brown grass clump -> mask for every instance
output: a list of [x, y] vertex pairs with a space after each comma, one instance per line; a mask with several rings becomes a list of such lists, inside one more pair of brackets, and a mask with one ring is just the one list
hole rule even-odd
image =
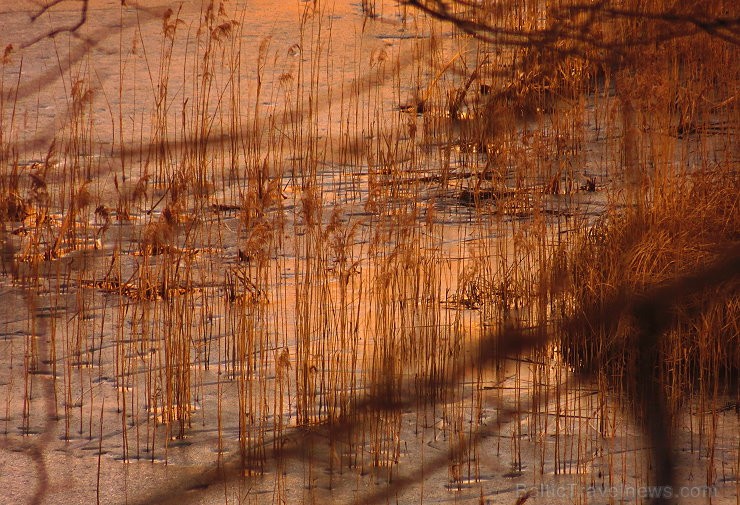
[[670, 306], [670, 322], [660, 321], [657, 327], [669, 329], [657, 338], [657, 358], [651, 365], [653, 377], [645, 377], [642, 359], [635, 315], [627, 309], [617, 317], [609, 312], [611, 307], [607, 301], [636, 295], [636, 300], [656, 287], [668, 284], [688, 273], [699, 271], [726, 255], [728, 249], [736, 251], [740, 235], [740, 214], [737, 210], [740, 197], [740, 174], [730, 166], [720, 167], [666, 180], [649, 203], [625, 212], [611, 212], [590, 229], [575, 248], [567, 268], [570, 290], [569, 310], [575, 316], [562, 329], [560, 340], [566, 359], [579, 370], [615, 378], [623, 390], [629, 391], [637, 382], [655, 380], [662, 385], [672, 404], [695, 392], [707, 399], [731, 392], [738, 379], [740, 320], [740, 280], [731, 274], [720, 284], [688, 294], [671, 294], [673, 300], [658, 300], [660, 304]]
[[28, 205], [16, 192], [10, 192], [10, 193], [0, 196], [0, 222], [9, 221], [21, 221], [29, 215]]

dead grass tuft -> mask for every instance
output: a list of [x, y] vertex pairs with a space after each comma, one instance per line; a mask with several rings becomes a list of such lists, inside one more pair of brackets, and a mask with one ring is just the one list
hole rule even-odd
[[[635, 376], [638, 360], [634, 315], [626, 312], [616, 319], [606, 314], [605, 300], [620, 296], [639, 295], [656, 286], [666, 284], [689, 272], [696, 271], [720, 258], [740, 241], [740, 215], [737, 211], [740, 197], [740, 173], [728, 166], [718, 166], [681, 179], [665, 181], [668, 192], [656, 195], [650, 203], [627, 211], [609, 213], [585, 234], [571, 256], [568, 271], [570, 283], [568, 294], [572, 299], [571, 312], [577, 316], [562, 329], [560, 338], [567, 360], [581, 370], [617, 377], [623, 387], [630, 387], [628, 378]], [[738, 339], [740, 324], [740, 280], [730, 275], [723, 283], [704, 292], [678, 300], [673, 309], [669, 330], [659, 341], [659, 359], [653, 372], [675, 400], [699, 389], [701, 393], [721, 394], [730, 391], [738, 377], [740, 354]]]

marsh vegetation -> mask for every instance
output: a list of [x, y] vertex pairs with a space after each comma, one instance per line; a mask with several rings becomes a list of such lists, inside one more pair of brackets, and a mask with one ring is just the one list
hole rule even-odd
[[[144, 6], [129, 1], [62, 1], [1, 7], [3, 56], [0, 65], [0, 396], [3, 402], [0, 482], [10, 503], [435, 503], [669, 503], [737, 503], [740, 463], [738, 372], [740, 361], [738, 109], [740, 13], [732, 0], [679, 3], [650, 2], [383, 2], [339, 5], [316, 1], [276, 7], [269, 2], [189, 2]], [[641, 495], [670, 488], [674, 497]]]

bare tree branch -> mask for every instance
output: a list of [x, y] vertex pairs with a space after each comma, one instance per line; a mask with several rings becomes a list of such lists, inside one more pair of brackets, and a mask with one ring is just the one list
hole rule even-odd
[[[87, 20], [89, 0], [73, 0], [82, 2], [80, 9], [80, 17], [78, 21], [72, 25], [55, 28], [50, 31], [40, 35], [22, 45], [21, 48], [27, 48], [45, 39], [54, 37], [61, 33], [67, 32], [74, 35], [77, 35], [77, 31], [84, 25]], [[42, 15], [51, 8], [68, 0], [53, 0], [52, 2], [44, 6], [35, 14], [31, 16], [31, 21], [34, 22]], [[89, 43], [93, 41], [83, 38], [85, 40]]]
[[[612, 7], [604, 0], [596, 3], [580, 4], [559, 8], [554, 8], [548, 12], [551, 23], [548, 27], [537, 29], [523, 29], [500, 26], [484, 20], [488, 17], [483, 6], [462, 1], [448, 3], [442, 0], [406, 0], [404, 4], [415, 8], [437, 19], [450, 22], [466, 33], [486, 43], [509, 46], [546, 48], [562, 55], [584, 55], [587, 49], [606, 50], [610, 54], [635, 46], [644, 46], [705, 32], [735, 45], [740, 45], [740, 17], [724, 16], [713, 17], [699, 14], [684, 14], [670, 11], [664, 12], [641, 11]], [[599, 21], [612, 21], [619, 19], [645, 20], [655, 23], [660, 30], [653, 36], [627, 40], [606, 40], [602, 35], [593, 31]], [[583, 44], [580, 48], [563, 46], [562, 42], [573, 42]], [[450, 6], [461, 6], [469, 8], [463, 13], [455, 12]], [[588, 55], [593, 59], [595, 55]]]

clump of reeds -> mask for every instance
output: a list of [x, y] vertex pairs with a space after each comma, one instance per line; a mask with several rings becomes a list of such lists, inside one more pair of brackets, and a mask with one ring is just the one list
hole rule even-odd
[[0, 196], [0, 221], [21, 221], [27, 217], [29, 213], [28, 205], [26, 201], [22, 199], [20, 195], [16, 192], [10, 192]]
[[736, 211], [740, 200], [740, 176], [728, 163], [680, 177], [666, 179], [650, 202], [625, 211], [607, 214], [585, 234], [575, 248], [568, 265], [570, 313], [575, 315], [562, 330], [560, 340], [566, 359], [578, 369], [617, 378], [627, 392], [631, 388], [630, 377], [638, 381], [659, 380], [672, 404], [695, 392], [701, 400], [710, 400], [731, 391], [738, 378], [740, 355], [738, 340], [740, 333], [740, 280], [732, 275], [710, 289], [664, 301], [671, 306], [669, 330], [658, 339], [658, 359], [652, 370], [654, 377], [637, 376], [639, 324], [630, 310], [618, 315], [610, 313], [616, 299], [627, 296], [638, 296], [658, 286], [667, 285], [691, 272], [698, 272], [724, 256], [740, 240], [740, 214]]

